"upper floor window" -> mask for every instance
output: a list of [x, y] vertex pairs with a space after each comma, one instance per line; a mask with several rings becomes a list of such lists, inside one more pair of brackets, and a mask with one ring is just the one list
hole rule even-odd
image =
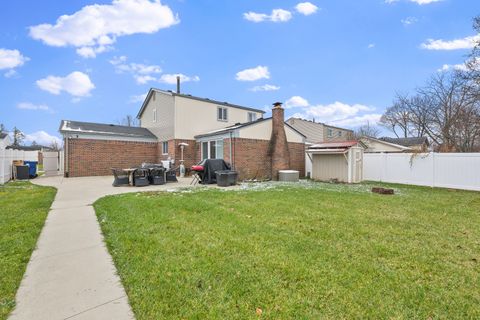
[[153, 109], [153, 122], [157, 122], [157, 110], [155, 109]]
[[228, 121], [228, 112], [227, 108], [223, 107], [218, 107], [217, 112], [217, 120], [222, 121]]
[[248, 122], [252, 122], [257, 120], [257, 114], [254, 112], [248, 112]]
[[166, 142], [162, 142], [162, 154], [164, 155], [168, 154], [168, 141], [164, 141]]
[[328, 127], [327, 132], [328, 137], [333, 137], [333, 129], [329, 128]]
[[338, 132], [338, 137], [342, 137], [342, 132], [340, 129]]

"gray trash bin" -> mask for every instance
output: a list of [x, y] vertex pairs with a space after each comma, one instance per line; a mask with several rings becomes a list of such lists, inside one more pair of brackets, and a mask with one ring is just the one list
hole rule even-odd
[[222, 170], [220, 171], [216, 171], [216, 175], [217, 185], [223, 187], [227, 187], [236, 184], [237, 176], [238, 175], [236, 171], [228, 170]]
[[16, 168], [16, 178], [19, 180], [25, 180], [29, 179], [29, 166], [27, 165], [17, 165]]

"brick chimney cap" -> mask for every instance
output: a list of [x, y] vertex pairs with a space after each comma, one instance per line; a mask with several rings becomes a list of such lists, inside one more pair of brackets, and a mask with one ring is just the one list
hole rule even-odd
[[282, 102], [275, 102], [274, 104], [273, 102], [273, 106], [277, 108], [280, 108], [282, 106]]

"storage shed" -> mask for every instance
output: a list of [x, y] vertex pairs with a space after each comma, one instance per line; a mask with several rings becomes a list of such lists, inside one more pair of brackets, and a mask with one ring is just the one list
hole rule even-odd
[[360, 183], [363, 179], [363, 148], [359, 146], [357, 141], [348, 141], [344, 142], [336, 142], [316, 144], [310, 146], [307, 151], [307, 155], [312, 159], [312, 178], [315, 180], [325, 181], [336, 180], [340, 182], [353, 183]]

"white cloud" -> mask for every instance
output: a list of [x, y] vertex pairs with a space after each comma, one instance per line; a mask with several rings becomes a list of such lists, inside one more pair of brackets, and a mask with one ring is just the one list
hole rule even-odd
[[52, 135], [51, 135], [46, 132], [42, 130], [29, 134], [25, 134], [25, 138], [24, 141], [30, 143], [34, 141], [38, 144], [46, 146], [48, 146], [54, 142], [55, 142], [60, 146], [62, 145], [62, 141], [59, 137]]
[[179, 23], [178, 18], [167, 5], [162, 5], [159, 0], [113, 0], [111, 4], [100, 5], [96, 4], [86, 6], [71, 15], [61, 15], [54, 24], [46, 23], [29, 27], [30, 35], [33, 39], [40, 40], [48, 45], [58, 47], [72, 46], [78, 48], [77, 53], [84, 57], [95, 57], [97, 53], [109, 50], [116, 41], [117, 37], [141, 33], [150, 34]]
[[417, 21], [418, 23], [418, 19], [415, 17], [408, 17], [404, 19], [401, 19], [401, 23], [405, 26], [409, 26], [416, 23]]
[[201, 79], [197, 76], [187, 76], [183, 74], [164, 74], [157, 80], [160, 82], [170, 84], [176, 84], [177, 80], [177, 76], [179, 76], [181, 82], [196, 82], [200, 80]]
[[129, 103], [136, 103], [143, 102], [145, 99], [147, 95], [148, 94], [139, 94], [141, 95], [136, 95], [130, 96]]
[[248, 90], [255, 92], [264, 91], [276, 91], [280, 89], [280, 87], [275, 85], [265, 84], [266, 85], [256, 86]]
[[285, 108], [289, 108], [302, 107], [307, 107], [309, 106], [309, 102], [307, 100], [300, 96], [293, 96], [285, 102]]
[[375, 47], [377, 45], [375, 43], [371, 43], [366, 47], [369, 49], [371, 49]]
[[453, 65], [449, 64], [445, 64], [440, 68], [436, 71], [441, 72], [446, 72], [452, 70], [463, 71], [467, 71], [468, 69], [467, 64], [466, 66], [463, 62], [462, 64], [455, 64]]
[[261, 79], [268, 79], [270, 78], [270, 74], [267, 66], [256, 66], [258, 67], [243, 70], [238, 72], [236, 75], [236, 80], [241, 81], [255, 81]]
[[30, 60], [29, 58], [24, 56], [17, 50], [12, 50], [0, 48], [0, 70], [8, 70], [4, 75], [8, 78], [14, 76], [17, 72], [13, 69], [21, 66], [26, 62]]
[[303, 108], [303, 110], [293, 115], [295, 117], [309, 119], [314, 118], [319, 121], [338, 126], [354, 127], [368, 123], [374, 124], [378, 122], [382, 114], [372, 112], [376, 108], [360, 104], [355, 104], [351, 105], [339, 102], [338, 101], [330, 104], [324, 105], [321, 104], [317, 105], [309, 105], [307, 101], [302, 98], [307, 106]]
[[96, 87], [92, 82], [87, 74], [77, 71], [75, 71], [64, 77], [54, 76], [51, 75], [43, 79], [37, 80], [36, 83], [39, 88], [45, 91], [49, 92], [53, 94], [58, 95], [63, 91], [68, 93], [75, 97], [84, 97], [90, 95], [90, 91]]
[[47, 105], [43, 104], [35, 104], [28, 102], [20, 102], [22, 103], [18, 103], [17, 106], [18, 109], [31, 110], [49, 111], [50, 112], [52, 111]]
[[307, 16], [313, 14], [318, 11], [318, 7], [310, 2], [301, 2], [303, 3], [298, 3], [295, 8], [297, 11], [298, 12], [302, 14]]
[[292, 17], [292, 13], [290, 11], [282, 9], [273, 9], [270, 15], [262, 13], [250, 12], [244, 13], [243, 15], [246, 20], [258, 23], [259, 22], [267, 21], [276, 22], [285, 22], [289, 21]]
[[119, 57], [115, 57], [109, 61], [114, 67], [117, 73], [128, 73], [132, 74], [135, 80], [139, 84], [145, 84], [151, 81], [158, 80], [153, 75], [162, 73], [162, 68], [157, 65], [149, 65], [138, 63], [127, 63], [127, 56], [121, 56]]
[[429, 50], [451, 50], [466, 49], [470, 49], [474, 47], [476, 42], [480, 41], [480, 34], [475, 36], [468, 36], [464, 38], [451, 40], [447, 40], [437, 39], [439, 40], [432, 39], [428, 39], [425, 43], [421, 44], [421, 48]]
[[368, 124], [372, 125], [376, 125], [380, 120], [382, 116], [382, 114], [373, 113], [371, 114], [366, 114], [361, 116], [357, 116], [349, 118], [333, 121], [327, 122], [328, 124], [336, 126], [353, 128]]

